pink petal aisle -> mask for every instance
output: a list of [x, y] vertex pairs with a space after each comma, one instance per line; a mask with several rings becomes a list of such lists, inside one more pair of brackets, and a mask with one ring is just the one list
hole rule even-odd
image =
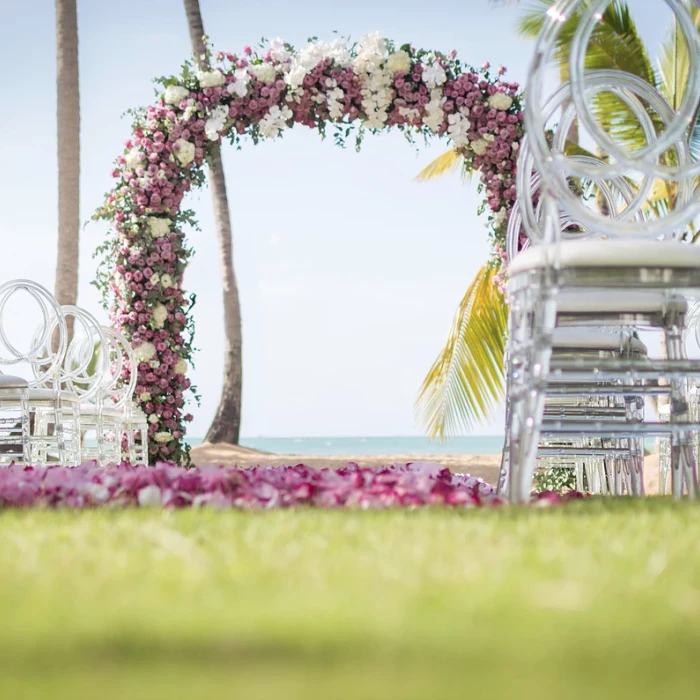
[[[258, 509], [287, 508], [300, 506], [325, 508], [344, 507], [366, 509], [435, 505], [466, 507], [502, 505], [504, 501], [491, 486], [480, 479], [451, 472], [437, 463], [416, 462], [379, 468], [362, 468], [352, 462], [340, 469], [316, 469], [304, 465], [242, 468], [211, 465], [187, 469], [165, 462], [152, 467], [124, 463], [104, 468], [89, 462], [76, 468], [50, 467], [38, 468], [13, 465], [0, 470], [0, 508], [45, 507], [83, 508], [128, 506], [178, 508], [209, 506], [217, 508]], [[538, 505], [548, 505], [580, 497], [577, 493], [562, 495], [544, 493], [533, 497]]]

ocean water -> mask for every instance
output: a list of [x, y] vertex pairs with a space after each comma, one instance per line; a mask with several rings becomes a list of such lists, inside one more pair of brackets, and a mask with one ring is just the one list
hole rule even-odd
[[[427, 455], [482, 455], [499, 454], [503, 445], [503, 436], [471, 436], [455, 438], [442, 442], [418, 436], [419, 437], [336, 437], [286, 438], [272, 437], [242, 438], [240, 445], [266, 452], [281, 454], [316, 455], [410, 455], [414, 456]], [[201, 439], [194, 438], [187, 441], [193, 446], [202, 443]]]

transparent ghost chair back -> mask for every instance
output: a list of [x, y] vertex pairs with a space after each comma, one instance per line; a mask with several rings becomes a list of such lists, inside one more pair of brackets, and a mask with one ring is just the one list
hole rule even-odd
[[[548, 227], [542, 189], [543, 181], [541, 173], [534, 168], [532, 155], [526, 138], [521, 148], [518, 164], [517, 183], [518, 197], [511, 211], [506, 236], [506, 252], [508, 261], [512, 261], [516, 254], [529, 246], [556, 242], [560, 240], [579, 240], [602, 236], [600, 230], [588, 228], [564, 209], [557, 206], [548, 213], [553, 225]], [[638, 194], [629, 181], [621, 177], [606, 180], [599, 177], [587, 176], [574, 178], [569, 183], [569, 189], [575, 188], [585, 197], [606, 210], [611, 217], [631, 218], [635, 221], [643, 221], [645, 216], [638, 203]], [[601, 159], [584, 155], [573, 155], [570, 160], [601, 169], [606, 164]]]
[[100, 389], [107, 371], [107, 359], [106, 343], [102, 327], [96, 319], [86, 311], [75, 306], [63, 306], [62, 310], [66, 318], [73, 320], [73, 334], [67, 350], [61, 377], [61, 386], [66, 390], [77, 394], [82, 402], [94, 399]]
[[[657, 0], [648, 4], [658, 7], [665, 3], [673, 11], [688, 51], [689, 71], [687, 84], [681, 104], [674, 110], [654, 85], [633, 74], [615, 70], [590, 70], [585, 68], [586, 51], [594, 29], [613, 0], [565, 0], [548, 11], [548, 18], [538, 40], [528, 82], [528, 98], [525, 111], [525, 124], [534, 168], [540, 172], [546, 184], [545, 193], [585, 227], [612, 238], [677, 239], [696, 215], [700, 204], [700, 191], [696, 191], [693, 180], [700, 174], [700, 163], [692, 160], [688, 144], [689, 129], [697, 118], [700, 95], [700, 37], [684, 0]], [[587, 177], [609, 180], [625, 177], [637, 193], [628, 213], [612, 217], [608, 211], [589, 207], [569, 186], [570, 178]], [[560, 88], [557, 96], [548, 100], [543, 97], [546, 69], [567, 19], [578, 16], [569, 61], [570, 82]], [[572, 157], [563, 148], [567, 128], [574, 117], [591, 140], [604, 163], [595, 166]], [[599, 122], [591, 108], [601, 101], [625, 112], [638, 125], [633, 138], [623, 138], [610, 119], [607, 124]], [[641, 222], [634, 216], [649, 198], [655, 183], [661, 180], [676, 188], [677, 195], [669, 208], [648, 213]], [[547, 128], [551, 105], [554, 98], [564, 109], [565, 117], [556, 129]]]
[[[60, 372], [65, 356], [67, 345], [67, 326], [61, 307], [51, 293], [34, 281], [19, 279], [0, 285], [0, 365], [17, 366], [28, 365], [33, 376], [27, 378], [30, 387], [50, 385], [54, 382]], [[31, 311], [22, 303], [27, 301], [27, 296], [34, 310], [39, 312], [39, 326], [33, 336], [28, 331], [25, 336], [31, 339], [29, 343], [25, 340], [15, 345], [8, 330], [8, 322], [31, 318]], [[21, 307], [13, 307], [16, 301]]]
[[107, 350], [107, 369], [100, 390], [101, 395], [108, 400], [108, 405], [122, 409], [129, 410], [135, 389], [137, 376], [137, 366], [131, 345], [122, 334], [110, 327], [101, 327], [104, 336]]

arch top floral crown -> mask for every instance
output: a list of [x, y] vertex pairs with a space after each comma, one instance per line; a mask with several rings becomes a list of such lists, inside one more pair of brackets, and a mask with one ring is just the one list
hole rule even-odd
[[488, 226], [497, 265], [504, 243], [507, 220], [515, 198], [515, 168], [524, 124], [518, 83], [505, 81], [503, 66], [492, 76], [486, 63], [479, 71], [460, 62], [454, 50], [445, 54], [392, 43], [375, 32], [352, 44], [343, 38], [328, 42], [312, 39], [299, 51], [277, 38], [256, 52], [247, 45], [239, 55], [220, 52], [206, 57], [207, 68], [199, 71], [186, 62], [180, 75], [156, 81], [162, 86], [156, 104], [135, 112], [132, 133], [112, 172], [116, 184], [95, 216], [112, 222], [112, 233], [97, 251], [104, 257], [96, 281], [110, 307], [112, 321], [134, 345], [139, 362], [135, 400], [149, 416], [149, 449], [153, 459], [186, 461], [185, 425], [193, 416], [184, 413], [185, 392], [192, 388], [186, 374], [193, 353], [191, 303], [182, 290], [182, 275], [193, 251], [187, 246], [182, 228], [196, 224], [192, 212], [180, 208], [186, 191], [204, 184], [204, 166], [222, 137], [240, 145], [244, 136], [254, 141], [276, 138], [296, 123], [317, 129], [324, 137], [330, 127], [336, 144], [343, 146], [353, 134], [358, 150], [365, 134], [393, 128], [403, 131], [408, 138], [443, 136], [463, 159], [465, 169], [481, 171], [479, 190], [485, 197], [479, 213], [489, 211]]

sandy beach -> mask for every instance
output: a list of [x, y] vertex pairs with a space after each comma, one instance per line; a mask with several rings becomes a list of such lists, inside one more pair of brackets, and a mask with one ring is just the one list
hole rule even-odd
[[500, 461], [500, 455], [486, 455], [482, 456], [470, 455], [366, 455], [354, 456], [273, 454], [224, 443], [204, 443], [193, 448], [191, 452], [193, 463], [198, 465], [215, 463], [232, 466], [239, 466], [304, 464], [317, 468], [327, 467], [336, 468], [344, 466], [350, 461], [366, 467], [376, 467], [393, 464], [404, 464], [408, 462], [428, 461], [442, 464], [454, 472], [467, 473], [481, 478], [490, 483], [496, 483]]
[[[388, 455], [326, 456], [314, 455], [274, 454], [225, 443], [204, 443], [193, 448], [191, 452], [193, 463], [197, 465], [212, 464], [247, 467], [259, 465], [294, 465], [302, 463], [315, 468], [339, 468], [351, 461], [365, 467], [374, 467], [420, 461], [427, 461], [439, 463], [458, 473], [465, 473], [481, 478], [489, 484], [496, 485], [501, 455]], [[658, 455], [654, 454], [645, 457], [645, 489], [647, 494], [658, 494]]]

